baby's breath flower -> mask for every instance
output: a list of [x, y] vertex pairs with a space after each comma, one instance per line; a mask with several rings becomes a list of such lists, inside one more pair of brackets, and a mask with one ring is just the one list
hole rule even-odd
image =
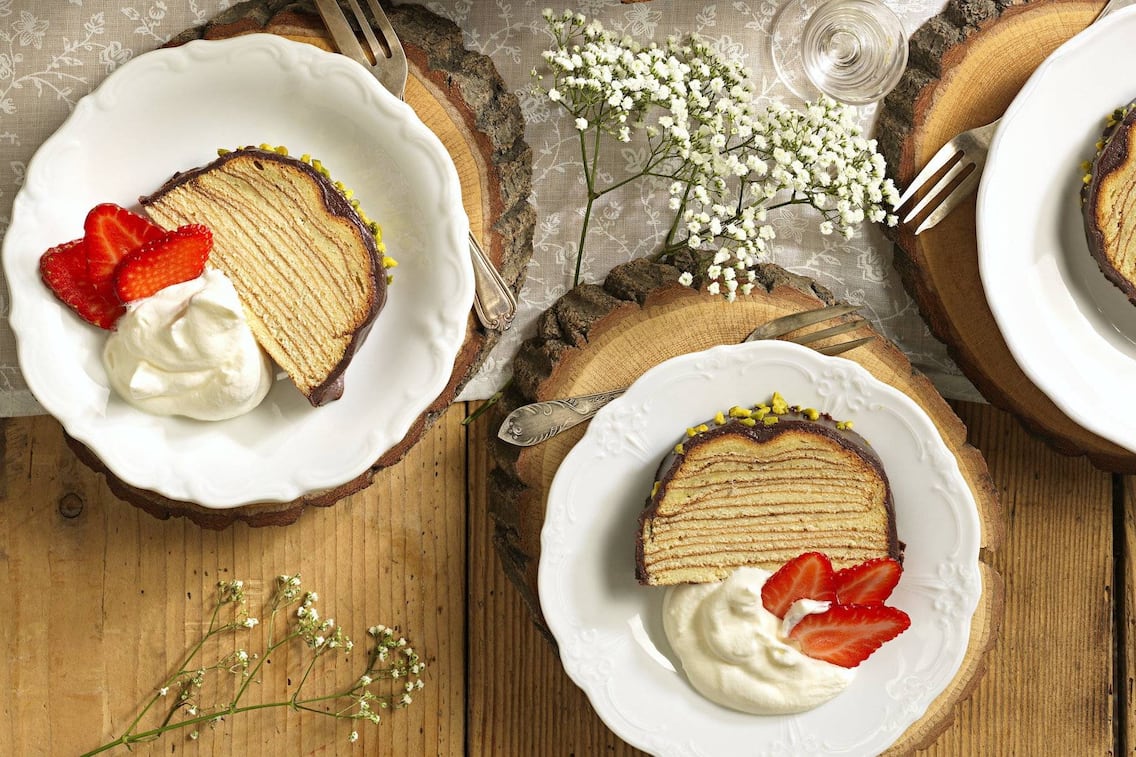
[[[753, 268], [767, 259], [776, 233], [767, 212], [788, 205], [809, 205], [820, 214], [820, 232], [849, 237], [862, 222], [896, 224], [893, 209], [898, 196], [874, 141], [864, 138], [849, 109], [826, 97], [797, 111], [776, 103], [757, 107], [753, 86], [738, 63], [724, 59], [707, 42], [697, 37], [643, 45], [605, 30], [601, 24], [569, 11], [559, 14], [544, 14], [555, 45], [542, 54], [546, 69], [537, 73], [537, 81], [548, 75], [547, 96], [573, 119], [577, 131], [595, 130], [623, 143], [644, 140], [650, 157], [641, 167], [639, 176], [668, 177], [667, 206], [678, 217], [658, 257], [674, 261], [682, 251], [695, 263], [681, 280], [687, 286], [703, 280], [709, 292], [731, 298], [752, 292]], [[597, 187], [588, 140], [581, 140], [583, 164], [592, 201], [626, 180], [607, 188]], [[588, 223], [589, 202], [577, 250], [576, 277], [578, 281]], [[725, 275], [726, 264], [737, 271], [737, 279]], [[731, 287], [718, 282], [738, 281]]]
[[[354, 645], [332, 618], [322, 619], [314, 604], [320, 598], [316, 592], [300, 593], [300, 575], [278, 575], [275, 594], [266, 603], [265, 632], [268, 642], [261, 655], [240, 647], [208, 662], [202, 659], [216, 643], [205, 643], [225, 633], [247, 632], [260, 624], [260, 620], [248, 616], [243, 581], [219, 581], [211, 620], [203, 636], [194, 646], [180, 669], [154, 691], [141, 713], [118, 738], [88, 753], [92, 754], [154, 738], [172, 730], [186, 728], [190, 739], [199, 739], [198, 725], [206, 723], [213, 728], [232, 715], [266, 707], [276, 707], [380, 724], [381, 718], [376, 710], [400, 709], [411, 704], [413, 692], [422, 689], [421, 673], [425, 665], [406, 639], [384, 624], [368, 628], [375, 645], [366, 659], [366, 669], [350, 684], [336, 693], [308, 694], [303, 688], [318, 659], [341, 649], [347, 654]], [[275, 652], [298, 641], [311, 650], [311, 659], [296, 684], [289, 678], [290, 693], [279, 701], [251, 704], [241, 704], [250, 683], [261, 679], [263, 667]], [[204, 687], [207, 676], [224, 672], [233, 673], [240, 682], [232, 699], [203, 705], [202, 697], [214, 687]], [[173, 691], [177, 699], [165, 707], [164, 719], [153, 725], [144, 723], [144, 718], [163, 709], [157, 703]], [[360, 736], [354, 729], [347, 739], [353, 744]], [[288, 605], [300, 601], [294, 614]], [[334, 707], [325, 706], [332, 701], [338, 702]]]

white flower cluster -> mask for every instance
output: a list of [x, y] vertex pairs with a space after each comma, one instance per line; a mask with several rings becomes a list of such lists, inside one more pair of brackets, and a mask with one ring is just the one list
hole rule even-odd
[[643, 46], [628, 37], [617, 38], [596, 22], [569, 11], [557, 16], [547, 9], [544, 14], [556, 46], [543, 54], [552, 79], [546, 96], [566, 110], [579, 129], [590, 202], [606, 192], [595, 186], [594, 161], [598, 140], [590, 144], [583, 132], [593, 128], [622, 142], [632, 141], [633, 133], [647, 140], [648, 157], [639, 175], [668, 180], [669, 207], [676, 217], [659, 258], [673, 261], [679, 251], [692, 255], [697, 265], [679, 278], [686, 286], [704, 282], [709, 292], [731, 299], [752, 291], [755, 265], [767, 259], [776, 234], [768, 212], [787, 205], [806, 204], [821, 212], [820, 232], [850, 237], [864, 220], [894, 225], [897, 219], [887, 211], [899, 197], [873, 141], [866, 139], [846, 107], [826, 98], [800, 112], [775, 104], [760, 109], [755, 105], [752, 85], [738, 64], [722, 59], [708, 44], [696, 38]]
[[[355, 719], [364, 719], [376, 724], [381, 723], [381, 716], [376, 709], [400, 709], [412, 704], [414, 693], [424, 688], [424, 683], [420, 677], [426, 665], [404, 637], [396, 636], [394, 629], [380, 624], [367, 629], [376, 644], [370, 653], [370, 664], [366, 672], [358, 678], [351, 693], [355, 710], [348, 716]], [[405, 679], [396, 692], [385, 694], [376, 694], [369, 688], [379, 680], [394, 680]]]
[[297, 629], [300, 636], [311, 649], [315, 650], [318, 654], [331, 649], [343, 648], [349, 652], [353, 647], [353, 643], [335, 623], [334, 619], [330, 618], [325, 619], [321, 617], [315, 605], [319, 598], [317, 593], [308, 591], [304, 594], [300, 607], [296, 609]]

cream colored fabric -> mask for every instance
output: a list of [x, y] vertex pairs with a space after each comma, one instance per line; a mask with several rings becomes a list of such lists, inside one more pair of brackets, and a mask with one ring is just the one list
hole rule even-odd
[[[189, 26], [200, 24], [234, 3], [223, 0], [0, 0], [0, 232], [7, 229], [13, 200], [30, 159], [41, 142], [57, 128], [77, 102], [115, 68], [156, 47]], [[490, 56], [522, 104], [527, 123], [526, 137], [533, 150], [533, 202], [538, 211], [534, 255], [520, 299], [522, 308], [515, 324], [464, 393], [464, 400], [489, 396], [507, 377], [511, 359], [521, 341], [532, 335], [536, 317], [569, 288], [583, 202], [583, 187], [574, 129], [544, 98], [532, 95], [530, 73], [548, 43], [540, 14], [548, 0], [518, 0], [506, 4], [485, 0], [438, 0], [424, 5], [455, 20], [464, 31], [467, 47]], [[929, 332], [891, 266], [891, 245], [873, 228], [848, 241], [819, 235], [812, 220], [792, 215], [781, 218], [775, 262], [818, 281], [843, 299], [864, 304], [867, 316], [951, 397], [978, 397]], [[622, 5], [618, 0], [581, 0], [567, 5], [642, 40], [697, 31], [724, 53], [740, 59], [751, 70], [761, 96], [799, 102], [777, 81], [763, 44], [778, 3], [774, 0], [664, 0]], [[625, 194], [605, 197], [591, 223], [583, 280], [598, 283], [613, 265], [650, 253], [665, 232], [664, 221], [647, 213], [643, 201], [648, 185], [634, 185]], [[7, 325], [7, 289], [0, 304], [0, 416], [42, 413], [25, 385], [17, 365], [13, 335]], [[902, 17], [909, 33], [942, 8], [942, 0], [888, 1]], [[607, 156], [607, 170], [615, 176], [636, 160], [635, 154], [613, 150]], [[870, 129], [876, 109], [860, 109], [865, 126]], [[663, 211], [664, 197], [657, 194], [649, 209]]]

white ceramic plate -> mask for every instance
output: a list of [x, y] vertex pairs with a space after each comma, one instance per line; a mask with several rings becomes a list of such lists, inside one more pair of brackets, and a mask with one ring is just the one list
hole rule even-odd
[[1007, 110], [994, 140], [978, 193], [977, 222], [980, 275], [991, 311], [1016, 362], [1035, 385], [1082, 427], [1136, 453], [1136, 404], [1129, 399], [1136, 380], [1136, 308], [1104, 277], [1087, 249], [1079, 202], [1083, 161], [1092, 158], [1107, 115], [1136, 98], [1136, 78], [1108, 73], [1131, 71], [1136, 64], [1136, 8], [1123, 9], [1088, 28], [1055, 51], [1032, 76]]
[[[559, 646], [562, 663], [609, 727], [623, 739], [656, 755], [862, 755], [882, 752], [919, 718], [955, 676], [968, 646], [970, 622], [982, 590], [978, 567], [980, 528], [975, 502], [953, 456], [926, 415], [909, 397], [875, 379], [856, 363], [785, 342], [769, 341], [717, 348], [672, 359], [646, 373], [625, 395], [602, 410], [560, 467], [551, 488], [541, 543], [539, 590], [543, 612]], [[777, 390], [790, 402], [826, 410], [839, 419], [851, 420], [881, 457], [893, 488], [899, 538], [906, 543], [905, 571], [889, 602], [910, 614], [912, 627], [862, 664], [849, 688], [817, 709], [794, 716], [753, 716], [723, 708], [699, 696], [687, 682], [661, 628], [661, 606], [665, 588], [639, 586], [634, 575], [636, 525], [661, 459], [686, 429], [733, 405], [751, 405], [766, 400]]]
[[[66, 122], [35, 154], [16, 202], [2, 252], [20, 363], [28, 385], [42, 405], [125, 482], [174, 498], [221, 509], [260, 501], [284, 501], [355, 478], [405, 435], [415, 418], [444, 390], [463, 339], [472, 301], [472, 271], [465, 240], [468, 230], [456, 169], [440, 142], [406, 105], [389, 94], [360, 66], [346, 58], [271, 35], [252, 35], [224, 41], [200, 41], [143, 55], [111, 74], [92, 94], [82, 99]], [[38, 259], [47, 248], [82, 235], [82, 223], [89, 208], [105, 200], [137, 208], [137, 198], [156, 189], [175, 172], [211, 162], [218, 148], [263, 143], [286, 145], [293, 154], [311, 153], [357, 194], [364, 208], [383, 225], [388, 250], [400, 262], [385, 308], [345, 374], [344, 398], [315, 410], [287, 380], [278, 382], [262, 405], [242, 418], [213, 423], [153, 416], [134, 409], [110, 391], [100, 357], [106, 334], [78, 320], [38, 279]]]

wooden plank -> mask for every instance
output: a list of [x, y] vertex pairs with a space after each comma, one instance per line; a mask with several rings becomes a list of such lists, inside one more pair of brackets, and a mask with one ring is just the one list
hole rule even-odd
[[1123, 481], [1123, 498], [1120, 524], [1122, 530], [1123, 548], [1120, 555], [1120, 575], [1123, 581], [1122, 612], [1118, 614], [1118, 632], [1117, 647], [1119, 651], [1118, 702], [1117, 711], [1119, 720], [1117, 732], [1118, 742], [1114, 753], [1118, 755], [1132, 755], [1136, 749], [1136, 571], [1136, 478], [1126, 477]]
[[[305, 587], [320, 592], [321, 615], [334, 618], [360, 645], [366, 641], [366, 628], [374, 623], [398, 624], [427, 661], [426, 686], [409, 709], [389, 715], [379, 727], [359, 727], [360, 742], [349, 745], [350, 723], [280, 710], [243, 714], [201, 733], [196, 743], [177, 733], [166, 737], [153, 750], [186, 754], [461, 754], [464, 743], [465, 472], [465, 435], [460, 408], [443, 416], [402, 462], [380, 473], [371, 487], [331, 508], [312, 509], [287, 528], [250, 528], [242, 523], [220, 532], [203, 530], [182, 518], [159, 521], [113, 497], [99, 477], [74, 460], [57, 423], [46, 417], [4, 420], [4, 464], [0, 484], [0, 576], [5, 582], [0, 608], [4, 623], [0, 684], [20, 694], [0, 704], [0, 754], [41, 755], [78, 754], [116, 736], [204, 626], [217, 579], [246, 579], [252, 609], [270, 594], [276, 574], [300, 571]], [[305, 658], [292, 650], [276, 656], [247, 696], [250, 703], [277, 700]], [[338, 663], [313, 680], [313, 691], [354, 678], [362, 668], [362, 654]], [[63, 518], [57, 504], [63, 499], [83, 507], [76, 518]], [[251, 635], [259, 649], [261, 627]]]
[[1010, 415], [987, 405], [952, 403], [969, 429], [968, 441], [984, 452], [1006, 514], [1006, 531], [1001, 550], [993, 556], [992, 563], [1005, 579], [1005, 617], [999, 641], [988, 656], [989, 668], [972, 697], [958, 708], [956, 720], [925, 753], [929, 755], [1113, 754], [1112, 716], [1113, 614], [1113, 497], [1111, 476], [1094, 469], [1086, 459], [1063, 457], [1028, 435]]
[[566, 675], [552, 646], [534, 625], [533, 618], [515, 585], [507, 579], [492, 543], [493, 528], [488, 513], [487, 491], [489, 416], [484, 415], [470, 427], [469, 476], [469, 543], [468, 692], [468, 754], [481, 756], [548, 755], [642, 755], [616, 737], [595, 714], [582, 691]]

